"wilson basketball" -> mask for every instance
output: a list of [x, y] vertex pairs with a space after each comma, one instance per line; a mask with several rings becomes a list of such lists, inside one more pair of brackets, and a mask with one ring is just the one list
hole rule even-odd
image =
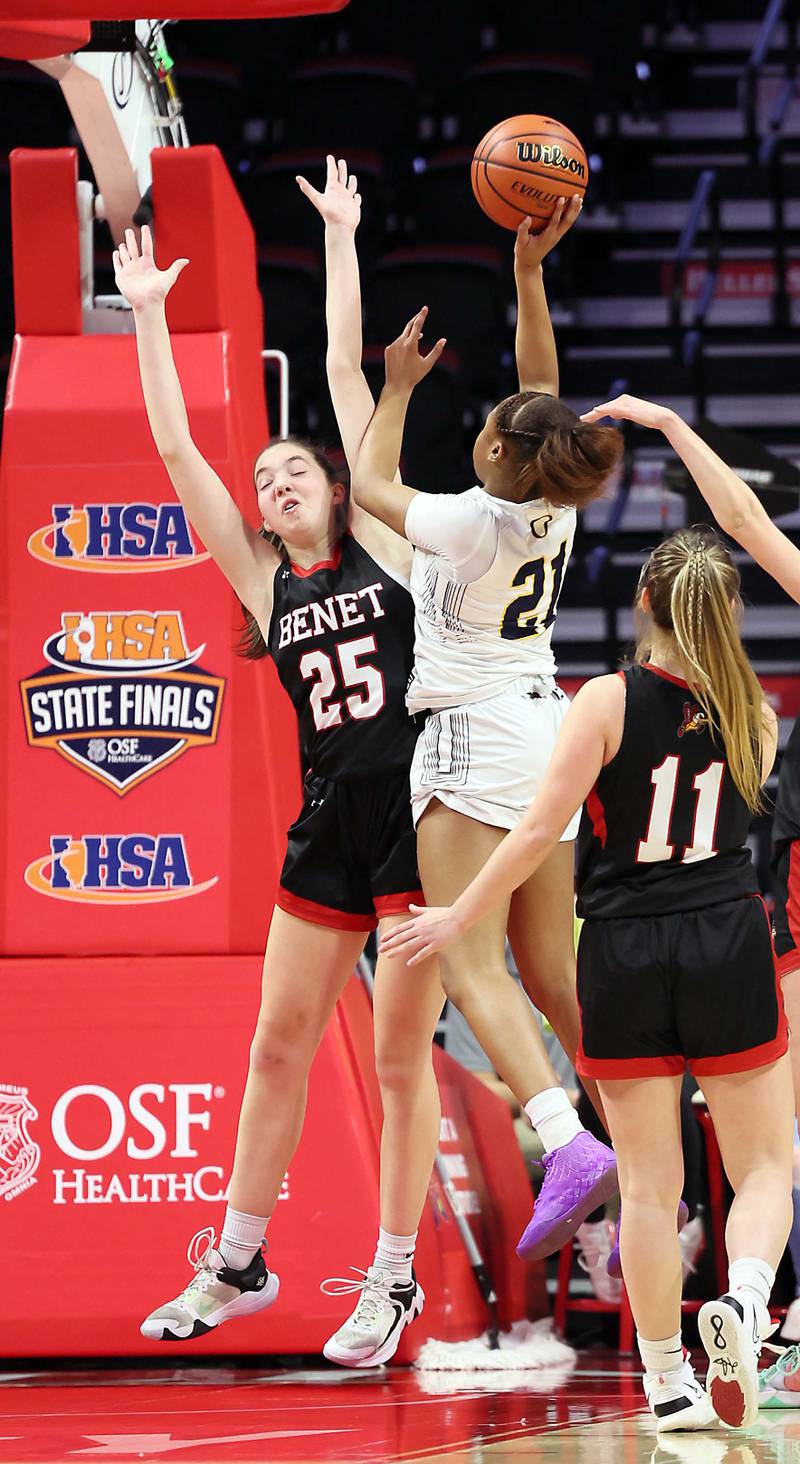
[[472, 188], [479, 205], [492, 220], [504, 228], [515, 230], [526, 215], [531, 217], [533, 231], [538, 232], [546, 226], [559, 198], [585, 194], [589, 174], [586, 154], [577, 137], [565, 126], [552, 118], [536, 115], [520, 115], [505, 120], [489, 130], [477, 147], [471, 165]]

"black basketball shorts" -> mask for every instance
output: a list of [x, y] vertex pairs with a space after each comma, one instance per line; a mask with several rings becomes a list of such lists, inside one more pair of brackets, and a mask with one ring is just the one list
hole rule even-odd
[[750, 896], [692, 911], [648, 917], [587, 920], [582, 928], [578, 953], [578, 987], [582, 1032], [576, 1067], [580, 1076], [608, 1079], [681, 1074], [687, 1065], [698, 1078], [746, 1071], [773, 1062], [787, 1050], [788, 1035], [767, 913], [760, 897]]
[[794, 840], [783, 847], [774, 866], [774, 941], [779, 975], [782, 977], [800, 968], [800, 841]]
[[370, 931], [383, 916], [406, 913], [410, 902], [423, 902], [416, 856], [416, 840], [410, 805], [408, 770], [367, 781], [339, 782], [308, 774], [303, 785], [303, 803], [299, 816], [287, 833], [287, 848], [276, 903], [284, 911], [309, 922], [341, 930]]

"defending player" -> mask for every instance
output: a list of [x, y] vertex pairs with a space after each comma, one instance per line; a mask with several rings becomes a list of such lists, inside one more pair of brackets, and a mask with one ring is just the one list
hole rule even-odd
[[[794, 601], [800, 604], [800, 551], [770, 518], [754, 492], [675, 412], [661, 405], [626, 394], [593, 409], [583, 420], [595, 422], [605, 418], [623, 419], [663, 432], [675, 452], [681, 457], [721, 529], [740, 544], [766, 573], [770, 574]], [[798, 839], [800, 835], [800, 783], [797, 766], [800, 755], [800, 737], [796, 726], [783, 757], [773, 828], [773, 861], [776, 877], [775, 900], [775, 942], [784, 999], [790, 1031], [800, 1032], [800, 881], [798, 877]], [[800, 1115], [800, 1043], [794, 1041], [790, 1047], [794, 1077], [796, 1113]]]
[[[770, 1327], [767, 1303], [792, 1219], [792, 1098], [787, 1029], [777, 982], [769, 925], [745, 839], [776, 750], [776, 719], [763, 697], [739, 637], [739, 575], [722, 541], [709, 530], [686, 530], [664, 541], [647, 559], [636, 602], [646, 619], [634, 666], [584, 685], [567, 714], [543, 788], [523, 820], [452, 908], [426, 911], [387, 938], [383, 948], [424, 961], [457, 939], [537, 869], [584, 800], [579, 846], [578, 908], [585, 918], [577, 963], [582, 1022], [578, 1072], [597, 1078], [617, 1153], [623, 1201], [621, 1239], [623, 1269], [639, 1334], [647, 1399], [660, 1431], [715, 1426], [715, 1413], [733, 1427], [751, 1423], [758, 1408], [757, 1356]], [[734, 1196], [728, 1222], [729, 1292], [700, 1310], [700, 1333], [709, 1356], [708, 1399], [695, 1381], [680, 1335], [681, 1267], [674, 1217], [683, 1182], [679, 1094], [686, 1063], [702, 1084]]]
[[[134, 309], [142, 385], [155, 442], [194, 527], [247, 609], [247, 653], [271, 656], [295, 706], [309, 767], [301, 812], [291, 829], [266, 951], [262, 999], [241, 1114], [227, 1210], [219, 1240], [210, 1232], [192, 1258], [197, 1274], [178, 1298], [156, 1308], [141, 1328], [151, 1338], [184, 1341], [270, 1305], [278, 1293], [278, 1278], [264, 1266], [263, 1234], [302, 1130], [309, 1068], [333, 1008], [376, 921], [389, 928], [419, 885], [407, 780], [416, 732], [404, 708], [404, 693], [412, 663], [413, 609], [407, 586], [410, 552], [403, 540], [355, 509], [347, 531], [347, 491], [324, 456], [297, 439], [272, 442], [254, 464], [258, 512], [271, 542], [250, 527], [192, 440], [169, 339], [163, 302], [187, 260], [158, 271], [146, 228], [140, 252], [131, 231], [115, 257], [117, 284]], [[325, 1348], [332, 1359], [358, 1366], [375, 1366], [393, 1356], [404, 1328], [421, 1310], [425, 1298], [412, 1270], [414, 1246], [438, 1139], [440, 1109], [431, 1056], [432, 1037], [444, 998], [435, 962], [426, 967], [409, 1003], [407, 976], [379, 960], [374, 1003], [376, 1058], [384, 1115], [381, 1166], [381, 1229], [374, 1263], [351, 1287], [362, 1294], [354, 1315]], [[360, 318], [354, 236], [360, 210], [355, 179], [330, 159], [326, 192], [315, 199], [325, 220], [329, 289], [329, 381], [346, 453], [351, 462], [373, 406], [365, 380], [336, 354], [350, 347], [360, 363]]]
[[[621, 455], [621, 438], [614, 430], [584, 426], [558, 397], [558, 362], [540, 266], [554, 232], [578, 218], [579, 200], [560, 201], [549, 229], [534, 237], [526, 219], [517, 234], [515, 264], [519, 306], [516, 346], [520, 391], [491, 411], [474, 447], [474, 467], [481, 485], [459, 495], [425, 495], [392, 480], [411, 392], [439, 357], [442, 341], [423, 359], [418, 348], [427, 311], [421, 311], [386, 353], [386, 383], [358, 458], [353, 492], [361, 505], [415, 545], [411, 582], [416, 612], [415, 666], [407, 700], [410, 712], [430, 712], [414, 756], [410, 782], [423, 886], [431, 904], [454, 900], [522, 815], [540, 783], [568, 702], [555, 683], [551, 633], [576, 526], [576, 509], [599, 494]], [[546, 1177], [533, 1219], [517, 1249], [532, 1258], [554, 1251], [616, 1188], [613, 1154], [585, 1131], [540, 1049], [537, 1063], [517, 1035], [531, 1026], [526, 1004], [508, 976], [503, 953], [507, 931], [524, 987], [574, 1061], [578, 1040], [573, 921], [573, 843], [577, 819], [539, 872], [506, 904], [493, 911], [444, 957], [442, 984], [536, 1127], [544, 1146]]]

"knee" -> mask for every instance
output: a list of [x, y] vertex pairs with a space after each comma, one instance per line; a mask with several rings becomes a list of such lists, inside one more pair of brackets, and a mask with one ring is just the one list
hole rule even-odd
[[309, 1049], [308, 1025], [300, 1018], [292, 1023], [260, 1018], [250, 1049], [250, 1072], [262, 1077], [275, 1078], [288, 1073], [296, 1068], [307, 1066], [313, 1054]]
[[503, 963], [498, 962], [496, 970], [490, 963], [468, 962], [452, 963], [440, 957], [440, 978], [446, 997], [466, 1017], [470, 1006], [490, 989], [497, 980], [509, 982], [511, 979]]
[[420, 1085], [428, 1076], [434, 1081], [430, 1046], [426, 1045], [425, 1049], [414, 1052], [408, 1052], [388, 1047], [377, 1047], [375, 1056], [378, 1081], [382, 1093], [390, 1095], [394, 1098], [407, 1094], [412, 1095], [417, 1093]]

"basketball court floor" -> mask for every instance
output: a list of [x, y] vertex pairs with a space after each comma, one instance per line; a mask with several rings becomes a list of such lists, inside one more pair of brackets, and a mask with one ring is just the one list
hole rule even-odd
[[0, 1461], [158, 1460], [167, 1459], [278, 1464], [300, 1461], [373, 1462], [453, 1460], [479, 1464], [483, 1461], [562, 1461], [566, 1464], [662, 1464], [682, 1460], [689, 1464], [796, 1464], [800, 1459], [800, 1411], [761, 1412], [758, 1425], [746, 1433], [671, 1434], [657, 1443], [652, 1420], [643, 1412], [638, 1369], [611, 1351], [584, 1351], [572, 1371], [546, 1370], [482, 1380], [476, 1375], [420, 1374], [411, 1369], [384, 1369], [369, 1375], [330, 1369], [259, 1368], [221, 1365], [95, 1370], [64, 1368], [0, 1373]]

